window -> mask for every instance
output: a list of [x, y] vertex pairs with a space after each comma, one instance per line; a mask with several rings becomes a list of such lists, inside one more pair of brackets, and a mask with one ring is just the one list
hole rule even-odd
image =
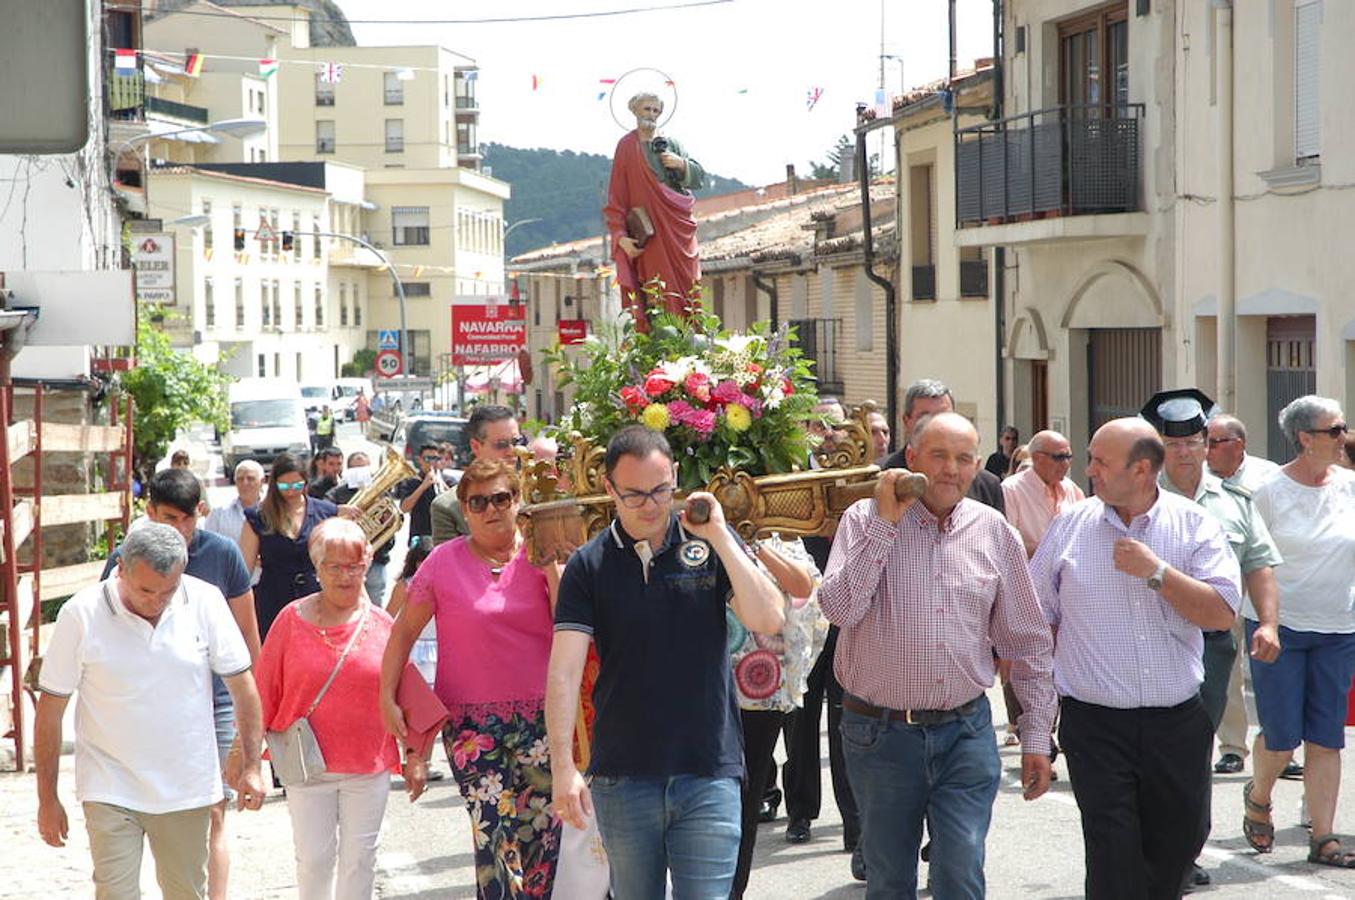
[[203, 228], [203, 243], [204, 251], [211, 251], [214, 246], [214, 238], [211, 218], [212, 212], [212, 206], [210, 201], [204, 199], [201, 204], [201, 214], [207, 217], [208, 221]]
[[1116, 115], [1116, 109], [1128, 104], [1128, 8], [1125, 2], [1116, 2], [1059, 24], [1061, 81], [1060, 87], [1061, 103], [1071, 107], [1084, 107], [1077, 115], [1088, 118]]
[[239, 229], [243, 227], [243, 215], [241, 205], [236, 204], [232, 206], [233, 220], [233, 229]]
[[272, 324], [272, 319], [271, 315], [272, 307], [268, 293], [269, 287], [269, 283], [261, 280], [260, 286], [261, 324], [263, 329], [269, 329]]
[[466, 122], [457, 122], [457, 150], [459, 156], [472, 155], [475, 151], [475, 139], [476, 135], [474, 123]]
[[402, 286], [406, 298], [425, 297], [431, 297], [431, 284], [428, 282], [404, 282]]
[[334, 153], [336, 148], [334, 120], [316, 120], [316, 153]]
[[299, 331], [303, 329], [304, 315], [303, 316], [302, 286], [300, 282], [295, 282], [293, 291], [294, 299], [294, 328]]
[[404, 151], [404, 140], [403, 119], [386, 119], [385, 124], [385, 151], [389, 153]]
[[275, 208], [269, 210], [269, 224], [273, 235], [269, 243], [270, 247], [269, 252], [271, 256], [275, 259], [279, 257], [281, 243], [279, 210]]
[[279, 377], [281, 374], [281, 354], [276, 352], [273, 355], [273, 373], [274, 377]]
[[362, 308], [358, 284], [354, 283], [352, 288], [353, 304], [353, 326], [360, 327], [363, 321]]
[[312, 246], [312, 258], [319, 261], [322, 257], [322, 246], [320, 234], [321, 230], [321, 220], [319, 214], [312, 214], [312, 234], [311, 238]]
[[1322, 0], [1295, 0], [1294, 16], [1294, 151], [1296, 160], [1300, 162], [1320, 157], [1320, 45], [1322, 14]]
[[384, 88], [384, 105], [404, 105], [404, 85], [396, 72], [384, 72], [383, 76]]
[[393, 244], [398, 246], [407, 245], [426, 245], [430, 244], [429, 221], [429, 207], [392, 207]]
[[264, 90], [260, 90], [257, 94], [257, 111], [262, 118], [266, 113], [266, 93]]
[[301, 239], [300, 233], [302, 229], [301, 222], [301, 214], [297, 211], [293, 211], [292, 216], [293, 246], [293, 259], [299, 262], [302, 258]]
[[257, 355], [257, 372], [259, 377], [267, 377], [267, 356], [261, 353]]
[[281, 330], [282, 324], [282, 317], [280, 293], [280, 282], [274, 279], [271, 284], [272, 319], [275, 329]]
[[315, 82], [315, 106], [334, 106], [335, 102], [335, 87], [333, 83], [323, 81], [319, 72], [314, 74]]
[[211, 330], [215, 328], [215, 311], [214, 286], [211, 277], [204, 279], [204, 329]]
[[348, 323], [348, 292], [346, 283], [339, 284], [339, 323], [341, 327], [347, 327]]
[[321, 330], [324, 326], [324, 302], [323, 289], [321, 285], [317, 284], [315, 288], [314, 301], [315, 301], [314, 312], [314, 327]]
[[237, 277], [234, 281], [235, 309], [235, 326], [237, 330], [244, 330], [245, 326], [245, 304], [243, 286], [243, 281]]

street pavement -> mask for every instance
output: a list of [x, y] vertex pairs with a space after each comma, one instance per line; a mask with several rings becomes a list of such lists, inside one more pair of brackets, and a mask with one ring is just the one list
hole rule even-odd
[[[1019, 750], [1001, 747], [1004, 773], [987, 842], [986, 868], [989, 897], [1059, 900], [1083, 896], [1082, 846], [1077, 811], [1062, 760], [1055, 766], [1061, 777], [1043, 799], [1024, 802], [1019, 785]], [[1305, 862], [1307, 833], [1299, 825], [1300, 783], [1281, 781], [1276, 791], [1277, 850], [1265, 857], [1251, 853], [1241, 834], [1242, 788], [1250, 775], [1216, 776], [1213, 790], [1214, 830], [1201, 858], [1215, 882], [1199, 896], [1289, 898], [1355, 898], [1355, 872], [1316, 867]], [[393, 782], [378, 861], [377, 896], [389, 900], [475, 897], [469, 819], [451, 778], [433, 784], [417, 804], [410, 805], [398, 779]], [[88, 849], [81, 812], [72, 795], [71, 756], [62, 759], [61, 794], [71, 820], [70, 843], [63, 849], [42, 844], [36, 829], [36, 793], [32, 774], [0, 774], [0, 899], [92, 895]], [[785, 818], [761, 826], [748, 898], [839, 900], [864, 897], [864, 885], [851, 879], [829, 777], [825, 740], [822, 755], [823, 809], [809, 844], [791, 845], [784, 841]], [[227, 818], [233, 857], [230, 896], [237, 898], [284, 898], [296, 895], [290, 826], [285, 799], [275, 791], [260, 812], [233, 813]], [[1346, 766], [1336, 827], [1355, 830], [1355, 777]], [[339, 427], [338, 443], [346, 451], [376, 449], [349, 425]], [[143, 861], [142, 886], [147, 896], [158, 896], [149, 853]], [[1003, 709], [1000, 689], [988, 694], [1000, 735]], [[233, 492], [220, 481], [210, 489], [211, 503], [230, 499]], [[212, 445], [199, 435], [194, 458], [212, 460]], [[220, 457], [204, 464], [203, 474], [217, 481]], [[439, 767], [449, 771], [439, 751]]]

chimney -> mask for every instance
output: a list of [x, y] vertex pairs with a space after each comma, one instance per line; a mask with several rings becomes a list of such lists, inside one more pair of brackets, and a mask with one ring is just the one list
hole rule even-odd
[[787, 196], [795, 196], [797, 192], [797, 181], [794, 164], [786, 164], [786, 186]]

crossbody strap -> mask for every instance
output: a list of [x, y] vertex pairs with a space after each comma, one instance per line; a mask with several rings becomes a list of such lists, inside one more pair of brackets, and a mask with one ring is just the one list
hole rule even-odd
[[364, 629], [368, 611], [368, 607], [364, 605], [358, 624], [325, 683], [321, 688], [315, 699], [302, 718], [309, 718], [314, 712], [320, 703], [323, 697], [337, 676], [342, 666]]

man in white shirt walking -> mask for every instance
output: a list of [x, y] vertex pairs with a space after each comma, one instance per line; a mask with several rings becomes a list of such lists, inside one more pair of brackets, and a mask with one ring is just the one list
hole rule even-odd
[[[172, 899], [205, 897], [210, 813], [223, 796], [212, 709], [212, 673], [222, 676], [231, 694], [243, 748], [258, 748], [262, 740], [261, 710], [246, 645], [218, 589], [183, 573], [188, 555], [182, 536], [170, 526], [146, 522], [125, 538], [116, 577], [78, 592], [61, 608], [40, 676], [35, 746], [39, 801], [38, 826], [43, 840], [53, 846], [63, 846], [69, 830], [68, 817], [57, 793], [63, 712], [71, 696], [76, 693], [75, 780], [89, 835], [97, 900], [140, 897], [139, 878], [143, 840], [149, 840], [163, 897]], [[240, 793], [239, 808], [260, 809], [264, 793], [257, 750], [247, 756], [233, 785]]]

